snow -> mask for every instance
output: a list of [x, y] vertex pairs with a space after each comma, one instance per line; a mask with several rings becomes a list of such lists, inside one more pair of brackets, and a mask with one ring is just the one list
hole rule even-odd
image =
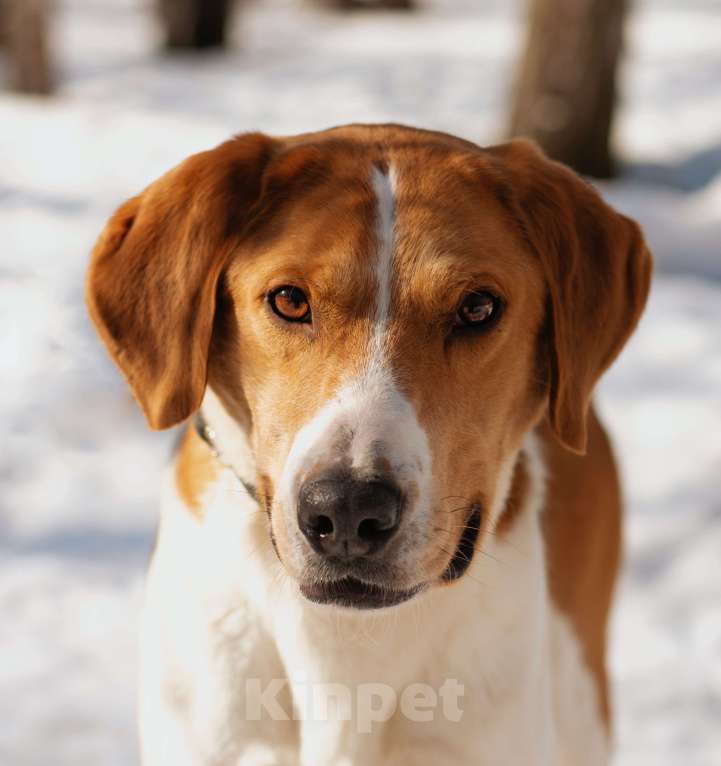
[[[0, 93], [0, 417], [5, 435], [0, 456], [0, 763], [15, 766], [137, 763], [134, 712], [136, 622], [145, 568], [154, 536], [159, 472], [167, 460], [175, 434], [151, 434], [90, 328], [82, 303], [82, 280], [89, 250], [112, 208], [185, 156], [245, 129], [290, 133], [348, 121], [396, 120], [442, 129], [488, 144], [501, 135], [513, 61], [523, 37], [521, 1], [428, 0], [422, 13], [332, 15], [300, 3], [270, 1], [245, 7], [235, 22], [235, 48], [226, 56], [162, 58], [149, 4], [127, 0], [65, 0], [58, 4], [54, 34], [62, 81], [58, 97], [47, 101]], [[612, 203], [641, 221], [657, 258], [658, 273], [647, 313], [630, 346], [600, 386], [599, 401], [621, 457], [628, 503], [627, 560], [611, 636], [618, 732], [616, 766], [710, 766], [721, 763], [721, 115], [721, 25], [715, 0], [637, 2], [629, 28], [617, 146], [627, 168], [622, 180], [601, 185]]]

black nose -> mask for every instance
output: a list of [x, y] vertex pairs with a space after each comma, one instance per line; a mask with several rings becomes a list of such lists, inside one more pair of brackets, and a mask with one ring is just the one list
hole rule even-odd
[[380, 550], [396, 531], [400, 519], [401, 494], [396, 485], [386, 480], [359, 481], [350, 479], [324, 478], [305, 482], [299, 491], [298, 522], [301, 530], [316, 551], [325, 555], [347, 558], [369, 555]]

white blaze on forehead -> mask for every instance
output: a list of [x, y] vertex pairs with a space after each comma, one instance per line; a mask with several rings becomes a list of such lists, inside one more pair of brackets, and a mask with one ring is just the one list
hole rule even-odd
[[[354, 467], [363, 467], [375, 443], [388, 440], [388, 432], [395, 420], [398, 427], [404, 422], [403, 411], [410, 411], [411, 417], [415, 421], [411, 406], [396, 388], [393, 373], [386, 357], [386, 335], [392, 308], [391, 303], [394, 272], [395, 178], [393, 168], [389, 165], [386, 173], [374, 165], [371, 172], [372, 187], [376, 197], [376, 244], [375, 273], [376, 291], [372, 333], [369, 341], [368, 354], [362, 374], [350, 384], [355, 393], [352, 398], [358, 411], [353, 429], [354, 437], [349, 448], [350, 463]], [[408, 449], [408, 444], [395, 443], [392, 447], [402, 452]], [[394, 457], [409, 457], [406, 455], [388, 455], [392, 463]]]
[[394, 233], [395, 213], [395, 175], [393, 170], [390, 166], [387, 174], [373, 166], [372, 175], [372, 182], [377, 201], [377, 257], [375, 270], [377, 282], [375, 340], [383, 340], [377, 336], [385, 331], [390, 311], [393, 274]]

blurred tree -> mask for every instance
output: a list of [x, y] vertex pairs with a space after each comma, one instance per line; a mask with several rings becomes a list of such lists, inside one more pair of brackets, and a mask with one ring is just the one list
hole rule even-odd
[[49, 15], [50, 11], [47, 0], [0, 0], [1, 27], [0, 39], [6, 48], [9, 79], [9, 87], [20, 92], [48, 95], [53, 89], [53, 82], [48, 39]]
[[610, 136], [616, 99], [616, 72], [622, 48], [623, 26], [627, 0], [530, 0], [527, 40], [516, 81], [510, 123], [510, 135], [531, 137], [553, 158], [569, 165], [582, 174], [602, 178], [611, 177], [615, 171], [610, 148]]
[[158, 6], [166, 34], [166, 47], [173, 49], [204, 49], [222, 47], [226, 41], [226, 34], [234, 0], [159, 0]]

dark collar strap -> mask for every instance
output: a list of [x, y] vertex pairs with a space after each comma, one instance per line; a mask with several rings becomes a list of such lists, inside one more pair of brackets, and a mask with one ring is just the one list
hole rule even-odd
[[258, 502], [257, 490], [254, 485], [248, 482], [240, 476], [233, 466], [224, 460], [216, 444], [215, 439], [216, 435], [214, 430], [208, 423], [200, 411], [194, 416], [194, 427], [198, 435], [209, 447], [213, 455], [222, 465], [231, 470], [245, 490], [254, 501]]

